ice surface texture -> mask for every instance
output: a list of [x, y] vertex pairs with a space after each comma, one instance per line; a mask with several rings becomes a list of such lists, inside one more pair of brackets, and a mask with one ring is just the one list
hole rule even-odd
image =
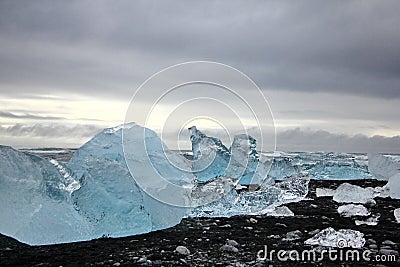
[[398, 173], [400, 173], [400, 157], [396, 157], [392, 156], [377, 154], [369, 154], [368, 157], [368, 167], [370, 172], [379, 180], [389, 180], [389, 178]]
[[332, 247], [344, 248], [348, 247], [355, 248], [361, 248], [364, 246], [365, 242], [364, 234], [360, 232], [355, 230], [345, 229], [341, 229], [337, 231], [331, 227], [330, 227], [323, 230], [317, 234], [313, 237], [305, 241], [305, 245], [314, 245]]
[[192, 144], [193, 160], [192, 165], [192, 169], [199, 182], [210, 182], [218, 177], [223, 176], [238, 180], [240, 184], [248, 185], [251, 184], [259, 184], [268, 178], [268, 172], [270, 165], [264, 163], [259, 160], [259, 155], [256, 149], [256, 140], [250, 136], [244, 134], [236, 135], [229, 150], [218, 138], [207, 136], [196, 128], [196, 125], [189, 128], [191, 136], [190, 139]]
[[[232, 190], [221, 198], [209, 204], [198, 207], [192, 210], [189, 216], [194, 217], [227, 217], [246, 214], [268, 214], [276, 207], [286, 203], [300, 201], [307, 195], [309, 179], [307, 176], [295, 175], [273, 185], [268, 184], [262, 185], [260, 189], [256, 191], [241, 191], [239, 194], [236, 190]], [[279, 209], [275, 212], [284, 212], [284, 209]]]
[[69, 190], [68, 179], [63, 176], [54, 165], [47, 160], [36, 156], [26, 154], [15, 150], [9, 147], [0, 146], [0, 203], [0, 232], [13, 237], [23, 242], [34, 245], [41, 244], [46, 244], [84, 240], [92, 238], [91, 234], [93, 227], [79, 214], [78, 210], [74, 207], [71, 195], [75, 191]]
[[[36, 156], [27, 155], [8, 147], [0, 147], [1, 164], [0, 169], [0, 215], [0, 232], [29, 244], [50, 244], [92, 239], [104, 236], [117, 237], [147, 232], [172, 226], [178, 223], [187, 212], [185, 208], [170, 206], [147, 195], [131, 176], [124, 158], [121, 139], [122, 127], [105, 129], [78, 150], [65, 166], [55, 161], [49, 161]], [[172, 166], [163, 152], [163, 144], [154, 132], [134, 124], [129, 124], [124, 128], [128, 143], [126, 155], [132, 162], [134, 175], [139, 175], [147, 180], [146, 188], [160, 194], [169, 195], [181, 203], [190, 202], [190, 196], [172, 190], [167, 186], [161, 187], [157, 180], [148, 175], [157, 171], [171, 183], [185, 186], [191, 193], [194, 177]], [[143, 160], [146, 155], [140, 154], [135, 146], [143, 145], [143, 133], [145, 133], [148, 154], [155, 162], [154, 166], [148, 166]], [[167, 150], [176, 160], [180, 160], [182, 164], [186, 164], [184, 158]], [[156, 170], [151, 173], [150, 168]]]

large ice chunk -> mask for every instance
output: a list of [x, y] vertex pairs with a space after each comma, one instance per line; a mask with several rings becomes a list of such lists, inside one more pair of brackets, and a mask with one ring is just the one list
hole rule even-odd
[[316, 234], [315, 236], [303, 242], [307, 245], [314, 245], [330, 247], [345, 248], [349, 247], [354, 248], [361, 248], [364, 246], [365, 242], [364, 234], [358, 231], [349, 229], [341, 229], [337, 231], [331, 227], [329, 227]]
[[230, 157], [230, 153], [228, 149], [222, 143], [218, 138], [210, 137], [207, 136], [197, 129], [195, 125], [189, 128], [189, 130], [191, 135], [190, 138], [192, 145], [193, 158], [192, 169], [199, 182], [206, 182], [214, 179], [218, 177], [223, 175], [229, 163]]
[[68, 186], [72, 184], [67, 175], [63, 176], [52, 163], [40, 157], [23, 153], [15, 150], [9, 147], [0, 146], [0, 201], [2, 204], [0, 206], [0, 232], [6, 235], [11, 236], [23, 242], [34, 245], [76, 241], [79, 240], [84, 240], [92, 238], [92, 226], [76, 211], [70, 198], [70, 194], [74, 192], [73, 188], [80, 187], [75, 183], [76, 186]]
[[334, 194], [333, 196], [333, 200], [340, 203], [358, 203], [363, 204], [370, 203], [375, 204], [375, 202], [374, 197], [376, 192], [375, 192], [374, 188], [369, 187], [367, 188], [363, 188], [359, 186], [350, 184], [348, 183], [343, 183], [336, 189]]
[[[0, 147], [0, 200], [2, 204], [0, 208], [0, 232], [30, 244], [50, 244], [86, 240], [106, 236], [116, 237], [147, 232], [172, 226], [180, 222], [187, 212], [186, 206], [190, 205], [194, 176], [170, 163], [170, 159], [182, 166], [189, 165], [183, 157], [167, 149], [154, 132], [133, 123], [121, 127], [106, 129], [97, 135], [76, 152], [66, 166], [54, 160], [49, 161], [38, 156], [28, 155], [8, 147]], [[125, 160], [122, 142], [122, 130], [125, 130], [125, 151], [129, 164]], [[175, 206], [161, 201], [173, 199]], [[178, 186], [183, 187], [180, 191], [173, 190]], [[157, 200], [148, 194], [157, 195]], [[127, 166], [133, 171], [133, 178]], [[146, 150], [141, 149], [146, 142]], [[138, 184], [138, 180], [146, 182]]]
[[[190, 195], [193, 185], [194, 176], [189, 172], [182, 170], [171, 164], [169, 156], [182, 165], [189, 164], [183, 156], [171, 151], [165, 146], [155, 132], [133, 123], [118, 127], [106, 129], [97, 135], [78, 150], [68, 164], [75, 172], [79, 172], [88, 185], [85, 189], [88, 191], [81, 190], [73, 195], [75, 200], [81, 206], [81, 210], [85, 209], [84, 213], [95, 217], [99, 230], [110, 236], [118, 236], [141, 233], [145, 231], [156, 230], [172, 226], [178, 223], [187, 211], [184, 207], [190, 205]], [[138, 209], [149, 216], [150, 222], [146, 223], [146, 218], [138, 217]], [[130, 221], [134, 222], [139, 220], [143, 223], [136, 223], [135, 229]], [[124, 149], [122, 145], [122, 131], [124, 132]], [[175, 190], [176, 186], [180, 186], [186, 190]], [[175, 206], [164, 202], [162, 200], [174, 202]], [[143, 144], [146, 144], [146, 150], [143, 152]], [[101, 214], [101, 220], [97, 217]], [[129, 170], [133, 173], [133, 178]]]
[[196, 128], [196, 125], [189, 128], [191, 136], [193, 158], [192, 169], [199, 182], [207, 182], [222, 176], [228, 177], [233, 179], [237, 179], [239, 184], [245, 185], [254, 184], [262, 184], [268, 177], [268, 173], [270, 166], [270, 162], [262, 161], [256, 149], [256, 140], [252, 137], [246, 134], [240, 134], [235, 137], [229, 150], [218, 138], [207, 136]]
[[376, 154], [368, 154], [368, 167], [370, 172], [379, 180], [387, 180], [394, 175], [398, 173], [400, 173], [400, 157], [386, 155]]

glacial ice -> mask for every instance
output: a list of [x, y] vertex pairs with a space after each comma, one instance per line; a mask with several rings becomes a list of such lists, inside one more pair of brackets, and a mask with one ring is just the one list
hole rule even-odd
[[[143, 191], [143, 186], [159, 196], [167, 196], [179, 204], [190, 204], [194, 176], [172, 166], [164, 154], [162, 142], [154, 132], [134, 124], [130, 124], [123, 127], [106, 129], [97, 135], [77, 151], [69, 162], [64, 165], [54, 160], [48, 160], [21, 152], [8, 147], [0, 147], [0, 199], [3, 203], [0, 207], [0, 232], [32, 245], [60, 243], [92, 239], [104, 236], [116, 237], [147, 232], [172, 226], [178, 223], [187, 213], [187, 209], [158, 201]], [[138, 185], [131, 175], [124, 157], [121, 139], [123, 129], [127, 143], [125, 154], [130, 161], [134, 175], [146, 180], [146, 184]], [[151, 166], [143, 160], [144, 156], [139, 148], [144, 143], [143, 134], [145, 134], [147, 153], [156, 162]], [[166, 154], [182, 164], [188, 164], [182, 156], [172, 154], [176, 152], [167, 151]], [[150, 175], [156, 173], [162, 175], [168, 182], [166, 186]], [[179, 185], [188, 190], [174, 191], [175, 185]]]
[[377, 215], [374, 215], [364, 220], [355, 220], [355, 223], [357, 226], [362, 225], [376, 226], [379, 222], [380, 215], [379, 214], [375, 214]]
[[277, 217], [293, 217], [294, 215], [293, 211], [291, 211], [288, 207], [284, 206], [280, 206], [276, 207], [272, 210], [265, 213], [266, 216]]
[[311, 176], [315, 179], [330, 180], [342, 180], [365, 179], [370, 179], [371, 175], [368, 171], [368, 169], [365, 156], [355, 154], [311, 152], [309, 153], [299, 153], [293, 156], [293, 164], [297, 166], [301, 171]]
[[374, 188], [369, 187], [365, 188], [347, 183], [343, 183], [336, 189], [334, 194], [333, 196], [333, 200], [340, 203], [347, 203], [374, 204], [376, 203], [374, 199], [376, 193], [374, 189]]
[[78, 213], [72, 202], [70, 196], [72, 190], [68, 190], [68, 182], [52, 163], [40, 157], [23, 153], [8, 147], [0, 146], [0, 203], [0, 214], [1, 218], [0, 223], [0, 232], [6, 235], [11, 236], [25, 243], [33, 245], [57, 243], [91, 239], [92, 226]]
[[370, 214], [370, 213], [366, 207], [362, 205], [346, 204], [348, 205], [343, 205], [338, 207], [338, 212], [341, 216], [345, 217], [362, 216], [369, 216]]
[[400, 199], [400, 173], [398, 173], [389, 178], [389, 179], [386, 185], [382, 187], [381, 195], [379, 196], [384, 197], [389, 197], [393, 199]]
[[394, 175], [398, 173], [400, 173], [400, 157], [392, 156], [388, 155], [374, 154], [368, 154], [368, 166], [369, 170], [372, 174], [374, 176], [379, 180], [387, 180]]
[[231, 146], [229, 149], [217, 138], [208, 136], [203, 133], [194, 126], [189, 128], [190, 134], [190, 138], [192, 145], [193, 160], [192, 165], [192, 170], [198, 181], [202, 183], [211, 181], [221, 176], [237, 179], [239, 184], [245, 185], [254, 184], [261, 184], [267, 179], [268, 175], [269, 166], [266, 162], [260, 161], [258, 153], [256, 149], [256, 140], [251, 136], [244, 134], [235, 135]]
[[307, 195], [309, 179], [307, 176], [299, 175], [294, 175], [281, 182], [278, 182], [273, 185], [261, 185], [260, 189], [256, 191], [241, 191], [239, 194], [236, 190], [232, 190], [216, 201], [193, 209], [189, 214], [190, 217], [229, 217], [237, 215], [250, 214], [268, 214], [273, 208], [287, 203], [300, 201]]
[[304, 242], [307, 245], [314, 245], [330, 247], [345, 248], [349, 247], [354, 248], [361, 248], [364, 246], [365, 242], [364, 234], [358, 231], [349, 229], [341, 229], [337, 231], [333, 228], [329, 227], [316, 234], [316, 235], [309, 239]]

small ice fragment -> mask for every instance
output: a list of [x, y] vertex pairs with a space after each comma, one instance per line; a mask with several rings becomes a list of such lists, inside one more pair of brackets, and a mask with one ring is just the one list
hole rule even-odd
[[373, 215], [375, 216], [370, 216], [372, 217], [365, 219], [367, 220], [355, 220], [355, 223], [357, 226], [362, 225], [376, 226], [377, 225], [379, 221], [380, 215]]
[[303, 242], [307, 245], [314, 245], [330, 247], [344, 248], [348, 247], [355, 248], [361, 248], [364, 246], [365, 242], [364, 234], [358, 231], [349, 229], [341, 229], [337, 231], [331, 227], [330, 227], [323, 230], [311, 238]]
[[359, 186], [350, 184], [348, 183], [343, 183], [336, 189], [334, 194], [333, 196], [333, 200], [340, 203], [359, 203], [364, 204], [369, 203], [374, 204], [376, 203], [374, 199], [374, 189], [370, 187], [366, 188], [363, 188]]
[[343, 205], [338, 207], [338, 212], [341, 216], [345, 217], [360, 216], [369, 216], [370, 214], [370, 213], [367, 208], [362, 205], [349, 204], [347, 205]]
[[316, 191], [316, 196], [319, 197], [332, 197], [334, 195], [335, 191], [334, 189], [324, 188], [317, 188]]
[[281, 207], [275, 207], [274, 210], [270, 211], [267, 211], [265, 215], [267, 216], [278, 217], [290, 217], [294, 216], [293, 210], [292, 212], [288, 207], [284, 206], [279, 206]]
[[400, 224], [400, 208], [398, 208], [394, 210], [394, 216], [398, 224], [399, 222]]

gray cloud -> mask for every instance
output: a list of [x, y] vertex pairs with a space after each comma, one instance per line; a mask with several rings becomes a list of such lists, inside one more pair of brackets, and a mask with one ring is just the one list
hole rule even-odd
[[68, 125], [58, 124], [52, 123], [47, 125], [41, 124], [27, 125], [21, 124], [17, 124], [10, 126], [6, 126], [0, 125], [0, 136], [23, 137], [27, 139], [30, 137], [55, 138], [66, 138], [64, 137], [80, 139], [94, 136], [98, 132], [103, 128], [95, 125]]
[[304, 130], [299, 128], [278, 132], [278, 150], [289, 151], [315, 151], [338, 152], [357, 152], [366, 153], [370, 152], [389, 153], [400, 153], [400, 136], [388, 137], [380, 136], [378, 135], [370, 137], [361, 134], [350, 136], [352, 135], [329, 133], [331, 132], [320, 130], [321, 131]]
[[237, 1], [216, 2], [174, 1], [153, 2], [149, 1], [68, 1], [38, 1], [1, 1], [0, 6], [0, 37], [2, 42], [0, 76], [2, 83], [0, 92], [10, 93], [10, 87], [23, 95], [33, 88], [38, 91], [46, 92], [59, 90], [124, 98], [132, 93], [133, 89], [153, 73], [166, 66], [188, 60], [213, 60], [230, 64], [250, 74], [262, 87], [277, 90], [339, 92], [347, 94], [358, 94], [389, 98], [400, 98], [400, 32], [396, 29], [400, 22], [400, 3], [396, 1], [286, 1], [247, 2]]
[[16, 114], [11, 112], [1, 111], [0, 112], [0, 117], [6, 118], [19, 119], [24, 119], [43, 120], [64, 120], [67, 118], [55, 116], [43, 116], [26, 113], [19, 115], [21, 114]]

